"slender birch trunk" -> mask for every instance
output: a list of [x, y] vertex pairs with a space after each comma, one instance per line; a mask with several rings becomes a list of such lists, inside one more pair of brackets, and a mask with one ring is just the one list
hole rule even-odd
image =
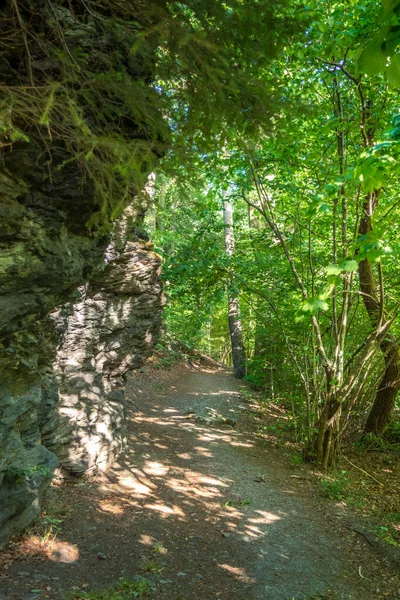
[[[228, 317], [230, 334], [232, 351], [232, 359], [234, 371], [234, 376], [239, 379], [243, 378], [246, 373], [246, 364], [241, 321], [239, 298], [235, 281], [231, 278], [228, 284]], [[233, 256], [234, 252], [233, 210], [232, 205], [229, 201], [225, 201], [224, 206], [224, 226], [225, 248], [226, 252], [229, 256]]]

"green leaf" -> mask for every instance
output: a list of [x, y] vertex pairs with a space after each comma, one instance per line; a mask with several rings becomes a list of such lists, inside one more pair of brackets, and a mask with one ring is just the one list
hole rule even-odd
[[328, 276], [335, 276], [341, 274], [342, 270], [338, 265], [331, 264], [326, 267]]
[[382, 257], [392, 253], [391, 249], [389, 248], [376, 247], [371, 249], [366, 252], [366, 259], [370, 262], [379, 262]]
[[327, 311], [329, 307], [327, 303], [324, 300], [311, 298], [306, 300], [306, 301], [302, 306], [302, 312], [309, 313], [312, 315], [316, 315], [319, 310]]
[[339, 264], [339, 268], [340, 268], [342, 272], [351, 272], [357, 270], [358, 266], [358, 264], [356, 260], [347, 259], [342, 261]]
[[29, 142], [31, 140], [30, 139], [25, 133], [18, 129], [13, 129], [10, 134], [10, 138], [12, 142], [21, 141]]
[[400, 54], [396, 54], [391, 57], [390, 64], [387, 71], [387, 76], [389, 84], [392, 88], [400, 87]]
[[358, 63], [358, 70], [363, 73], [371, 75], [375, 75], [380, 73], [385, 70], [386, 64], [386, 56], [382, 52], [380, 46], [374, 46], [368, 46], [364, 49], [359, 58]]
[[335, 276], [339, 275], [344, 272], [352, 272], [358, 268], [358, 264], [356, 260], [348, 259], [342, 261], [337, 265], [331, 264], [326, 267], [328, 276]]

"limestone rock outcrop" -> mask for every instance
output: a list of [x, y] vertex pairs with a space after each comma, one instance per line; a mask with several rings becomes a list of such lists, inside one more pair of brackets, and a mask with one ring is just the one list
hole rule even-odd
[[89, 184], [83, 185], [74, 169], [55, 169], [51, 178], [41, 175], [36, 161], [24, 151], [11, 153], [0, 167], [0, 547], [16, 532], [23, 530], [40, 512], [40, 499], [58, 464], [68, 473], [79, 476], [107, 466], [122, 447], [124, 414], [123, 376], [128, 370], [139, 366], [151, 352], [159, 334], [163, 301], [159, 256], [153, 252], [151, 244], [137, 235], [138, 210], [132, 212], [122, 236], [90, 235], [85, 225], [94, 205], [93, 194]]

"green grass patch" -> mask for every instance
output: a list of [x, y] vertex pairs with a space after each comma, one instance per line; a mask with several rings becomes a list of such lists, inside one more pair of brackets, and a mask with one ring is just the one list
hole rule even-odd
[[138, 576], [130, 580], [124, 580], [115, 585], [102, 590], [94, 591], [77, 591], [69, 594], [64, 600], [124, 600], [143, 599], [149, 597], [150, 594], [155, 591], [155, 584], [146, 578]]
[[347, 471], [344, 470], [321, 477], [320, 483], [324, 495], [330, 499], [335, 500], [344, 500], [348, 494], [350, 482]]

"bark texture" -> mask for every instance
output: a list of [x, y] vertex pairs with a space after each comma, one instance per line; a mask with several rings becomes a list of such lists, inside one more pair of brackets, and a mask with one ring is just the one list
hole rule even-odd
[[[364, 432], [367, 433], [381, 434], [389, 424], [394, 410], [396, 397], [400, 387], [400, 349], [399, 342], [392, 334], [388, 334], [380, 341], [380, 347], [384, 358], [385, 370], [379, 383], [377, 393], [367, 419]], [[366, 260], [362, 260], [359, 264], [360, 289], [366, 309], [373, 327], [377, 327], [385, 319], [384, 306], [384, 298], [380, 296], [375, 278], [372, 264]], [[360, 235], [365, 236], [372, 230], [372, 216], [377, 203], [378, 197], [375, 192], [367, 196], [363, 205], [363, 212], [359, 229]]]
[[[242, 326], [240, 312], [240, 304], [238, 294], [234, 280], [232, 278], [228, 285], [228, 317], [230, 334], [232, 351], [232, 359], [235, 377], [240, 379], [244, 377], [246, 373], [246, 359], [243, 341]], [[226, 251], [229, 256], [233, 256], [234, 252], [233, 210], [230, 202], [225, 202], [224, 207], [224, 217], [225, 247]]]
[[381, 349], [384, 355], [385, 367], [384, 373], [379, 383], [378, 390], [366, 422], [364, 430], [365, 434], [371, 433], [380, 434], [385, 431], [391, 420], [395, 406], [396, 397], [400, 387], [400, 350], [398, 342], [393, 336], [388, 336], [381, 344]]

